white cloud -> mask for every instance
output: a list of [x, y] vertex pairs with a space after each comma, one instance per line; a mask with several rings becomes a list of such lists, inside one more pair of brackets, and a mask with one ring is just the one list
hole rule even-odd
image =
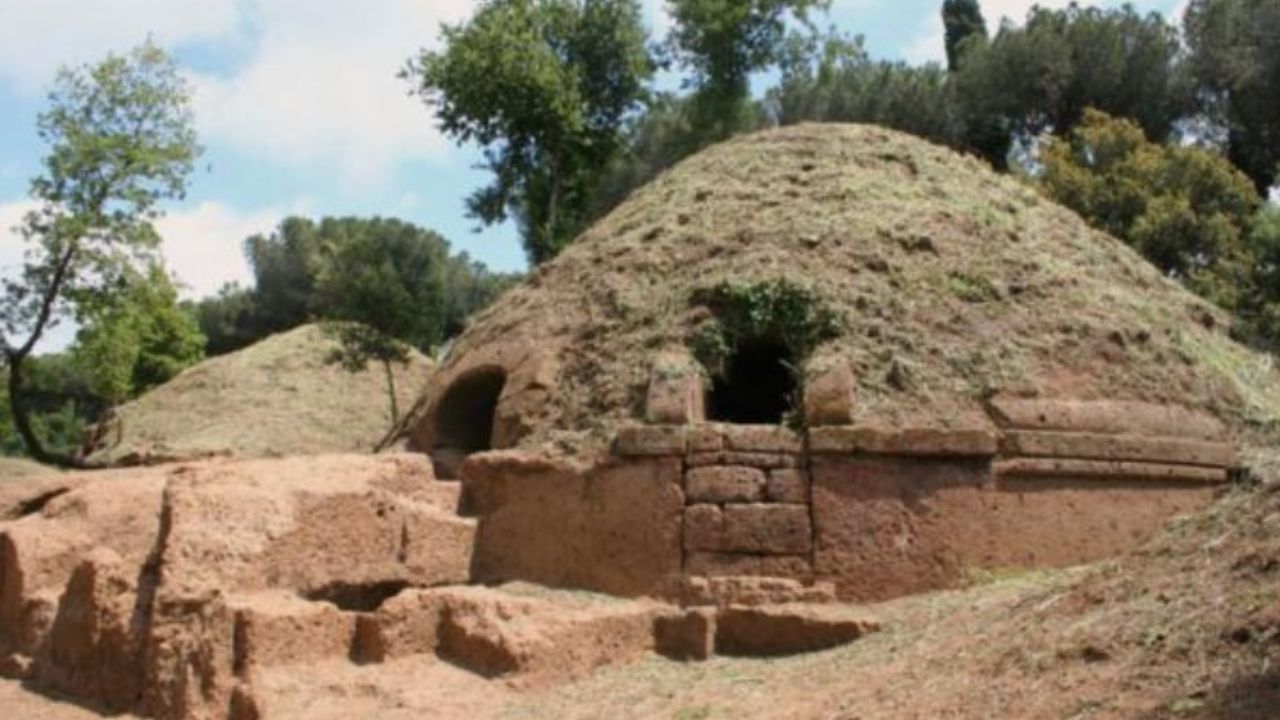
[[21, 223], [25, 214], [36, 207], [34, 202], [27, 200], [20, 200], [6, 203], [0, 203], [0, 277], [11, 277], [23, 262], [23, 253], [26, 245], [20, 235], [14, 229]]
[[[242, 251], [244, 239], [256, 233], [270, 232], [287, 214], [308, 214], [310, 208], [306, 202], [299, 202], [288, 208], [268, 208], [244, 213], [221, 202], [203, 202], [195, 206], [166, 214], [155, 225], [163, 241], [161, 249], [168, 266], [186, 287], [183, 296], [198, 297], [215, 293], [225, 282], [251, 282], [251, 275]], [[20, 224], [24, 215], [37, 205], [32, 201], [20, 200], [0, 204], [0, 277], [11, 276], [20, 269], [26, 244], [13, 229]]]
[[0, 75], [8, 79], [22, 92], [35, 93], [48, 85], [60, 65], [94, 61], [109, 51], [122, 51], [142, 41], [150, 34], [160, 43], [167, 46], [221, 37], [233, 31], [237, 24], [237, 0], [190, 0], [183, 2], [172, 0], [0, 0]]
[[305, 214], [305, 203], [288, 210], [271, 208], [250, 212], [242, 212], [220, 202], [203, 202], [193, 207], [168, 214], [155, 224], [163, 240], [162, 251], [168, 267], [185, 286], [182, 296], [195, 298], [214, 294], [224, 283], [233, 282], [251, 284], [252, 276], [243, 252], [243, 241], [253, 234], [270, 232], [287, 213]]
[[467, 17], [477, 0], [367, 0], [357, 3], [346, 0], [257, 0], [250, 5], [250, 25], [259, 31], [247, 62], [226, 75], [196, 75], [196, 106], [202, 137], [297, 168], [338, 173], [349, 187], [373, 184], [400, 162], [443, 157], [449, 145], [434, 127], [428, 109], [408, 94], [409, 85], [395, 74], [418, 49], [436, 43], [440, 22], [455, 22]]

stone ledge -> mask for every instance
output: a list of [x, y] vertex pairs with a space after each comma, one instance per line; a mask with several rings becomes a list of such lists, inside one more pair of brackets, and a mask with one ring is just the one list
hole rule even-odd
[[721, 609], [717, 616], [715, 635], [715, 650], [718, 654], [756, 656], [786, 655], [829, 648], [844, 644], [880, 629], [880, 623], [864, 614], [860, 609], [840, 606], [799, 604], [748, 606], [732, 606]]
[[1227, 481], [1227, 470], [1223, 468], [1212, 468], [1199, 466], [1100, 460], [1051, 458], [1013, 458], [996, 461], [992, 466], [996, 477], [1089, 478], [1103, 480], [1131, 479], [1198, 483], [1221, 483]]
[[1226, 468], [1235, 464], [1234, 449], [1230, 444], [1177, 438], [1048, 431], [1010, 431], [1005, 433], [1000, 442], [1001, 453], [1014, 456], [1136, 461]]
[[910, 428], [898, 431], [858, 426], [830, 426], [810, 429], [809, 450], [815, 454], [838, 454], [858, 452], [877, 454], [937, 456], [992, 456], [996, 454], [998, 446], [996, 433], [984, 430], [944, 430], [928, 428]]
[[621, 428], [617, 431], [613, 447], [616, 453], [623, 455], [684, 455], [688, 447], [688, 427], [680, 425], [635, 425]]
[[996, 398], [989, 403], [991, 418], [1004, 427], [1029, 430], [1053, 430], [1140, 435], [1156, 437], [1174, 437], [1204, 440], [1223, 440], [1227, 431], [1221, 422], [1209, 414], [1176, 405], [1162, 405], [1138, 401], [1103, 400], [1093, 401], [1050, 399]]
[[776, 453], [800, 453], [805, 445], [802, 436], [788, 428], [775, 425], [720, 425], [719, 428], [725, 439], [726, 445], [729, 450], [745, 452]]

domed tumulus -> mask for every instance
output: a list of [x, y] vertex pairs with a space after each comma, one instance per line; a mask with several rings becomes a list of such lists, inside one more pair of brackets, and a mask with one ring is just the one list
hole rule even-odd
[[[1167, 278], [1128, 247], [1046, 199], [1015, 177], [997, 174], [979, 160], [895, 131], [870, 126], [808, 124], [760, 132], [716, 145], [686, 160], [634, 195], [475, 319], [442, 362], [406, 430], [410, 446], [443, 453], [512, 447], [581, 451], [603, 448], [619, 427], [632, 423], [713, 420], [816, 425], [832, 421], [862, 427], [990, 428], [992, 399], [1130, 400], [1202, 411], [1232, 426], [1276, 417], [1280, 396], [1269, 362], [1229, 339], [1229, 316]], [[810, 323], [795, 341], [797, 317]]]

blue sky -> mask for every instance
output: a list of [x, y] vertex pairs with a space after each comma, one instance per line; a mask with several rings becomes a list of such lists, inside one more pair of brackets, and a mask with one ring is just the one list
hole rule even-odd
[[[525, 267], [514, 229], [506, 225], [474, 232], [476, 223], [465, 216], [464, 198], [485, 181], [474, 148], [454, 146], [433, 127], [429, 110], [407, 94], [408, 86], [394, 75], [419, 48], [436, 46], [439, 23], [465, 19], [477, 0], [0, 0], [0, 252], [0, 274], [13, 268], [21, 256], [21, 241], [9, 232], [25, 208], [28, 178], [37, 171], [44, 150], [34, 132], [35, 119], [57, 66], [96, 60], [109, 51], [123, 51], [150, 35], [174, 53], [194, 88], [197, 125], [206, 151], [185, 201], [171, 204], [159, 226], [169, 264], [187, 286], [187, 296], [209, 294], [225, 282], [249, 278], [240, 248], [246, 235], [269, 230], [283, 215], [390, 215], [438, 230], [457, 248], [501, 271]], [[940, 0], [835, 0], [829, 17], [818, 21], [864, 35], [872, 56], [921, 62], [943, 58]], [[1022, 0], [984, 0], [981, 5], [992, 28], [1001, 16], [1022, 19], [1031, 3]], [[662, 0], [641, 0], [655, 36], [667, 28]], [[1138, 9], [1176, 12], [1180, 0], [1141, 1]]]

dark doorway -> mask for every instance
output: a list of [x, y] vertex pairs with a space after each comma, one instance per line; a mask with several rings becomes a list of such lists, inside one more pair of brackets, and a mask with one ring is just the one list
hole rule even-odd
[[495, 413], [498, 401], [505, 383], [505, 373], [496, 369], [468, 375], [457, 381], [445, 392], [435, 411], [435, 441], [431, 454], [437, 478], [456, 478], [459, 466], [468, 455], [491, 448]]
[[741, 345], [727, 360], [723, 375], [714, 379], [707, 403], [708, 418], [717, 421], [744, 424], [780, 424], [785, 413], [791, 408], [795, 387], [795, 377], [788, 363], [790, 353], [784, 344], [765, 341]]

